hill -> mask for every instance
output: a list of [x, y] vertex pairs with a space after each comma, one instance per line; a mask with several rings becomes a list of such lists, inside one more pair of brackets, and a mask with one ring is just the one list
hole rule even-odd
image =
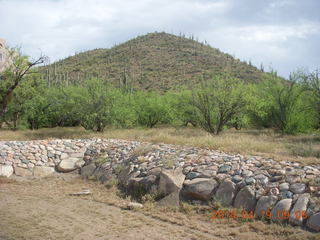
[[251, 65], [241, 61], [206, 44], [198, 42], [192, 39], [165, 33], [152, 33], [132, 39], [109, 49], [96, 49], [80, 53], [41, 68], [45, 78], [51, 85], [63, 83], [68, 84], [72, 83], [77, 84], [81, 84], [85, 79], [93, 77], [99, 77], [116, 86], [125, 87], [129, 89], [155, 90], [164, 91], [172, 89], [177, 89], [182, 86], [192, 86], [202, 78], [209, 78], [214, 74], [218, 73], [226, 69], [230, 71], [233, 76], [243, 79], [247, 82], [259, 82], [262, 78], [263, 72]]

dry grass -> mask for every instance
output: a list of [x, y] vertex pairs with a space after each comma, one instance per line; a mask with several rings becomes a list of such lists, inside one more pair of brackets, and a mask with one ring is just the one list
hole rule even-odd
[[165, 143], [201, 147], [220, 150], [232, 153], [239, 153], [245, 155], [259, 155], [276, 159], [277, 160], [284, 160], [297, 161], [306, 164], [320, 164], [320, 134], [309, 135], [285, 136], [277, 134], [270, 130], [243, 130], [239, 131], [231, 130], [226, 131], [219, 136], [212, 136], [199, 129], [193, 128], [169, 128], [165, 127], [161, 128], [147, 129], [138, 128], [134, 129], [108, 129], [103, 133], [94, 133], [79, 127], [74, 128], [56, 128], [35, 130], [13, 131], [0, 129], [0, 140], [29, 140], [44, 139], [67, 138], [93, 138], [91, 137], [111, 138], [142, 141], [157, 143]]
[[[0, 204], [3, 208], [0, 212], [0, 239], [43, 239], [43, 236], [49, 236], [45, 239], [131, 239], [135, 240], [140, 239], [212, 239], [263, 240], [281, 240], [292, 239], [296, 240], [311, 239], [319, 239], [319, 233], [311, 233], [296, 227], [284, 226], [254, 220], [244, 221], [229, 219], [220, 219], [210, 220], [213, 208], [206, 206], [184, 204], [180, 207], [159, 207], [153, 202], [147, 202], [142, 209], [127, 210], [128, 199], [121, 198], [117, 187], [108, 188], [96, 182], [83, 180], [75, 174], [59, 174], [59, 175], [31, 181], [0, 182]], [[77, 192], [84, 189], [90, 189], [92, 196], [70, 196], [70, 193]]]

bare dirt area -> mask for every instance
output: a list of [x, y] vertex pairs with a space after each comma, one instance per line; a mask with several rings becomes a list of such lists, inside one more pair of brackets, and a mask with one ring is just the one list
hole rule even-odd
[[[129, 210], [126, 206], [130, 199], [124, 199], [119, 197], [115, 188], [107, 188], [103, 185], [96, 182], [83, 180], [76, 174], [59, 174], [42, 179], [0, 179], [0, 240], [23, 239], [65, 239], [151, 239], [256, 239], [320, 239], [320, 235], [308, 232], [301, 229], [288, 226], [284, 227], [279, 225], [265, 223], [261, 221], [238, 221], [229, 219], [219, 220], [210, 220], [210, 211], [201, 211], [193, 209], [188, 209], [161, 208], [151, 203], [145, 204], [144, 208], [136, 210]], [[93, 194], [84, 196], [73, 196], [69, 194], [89, 189]]]

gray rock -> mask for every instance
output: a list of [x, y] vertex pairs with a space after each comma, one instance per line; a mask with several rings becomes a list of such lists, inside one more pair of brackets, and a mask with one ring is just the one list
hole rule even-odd
[[149, 172], [148, 170], [148, 175], [156, 175], [154, 176], [159, 177], [162, 170], [160, 167], [154, 167], [156, 168], [152, 168]]
[[293, 193], [290, 191], [285, 191], [281, 192], [281, 198], [285, 199], [286, 198], [293, 198]]
[[243, 177], [249, 177], [253, 175], [253, 172], [249, 170], [243, 170], [241, 174]]
[[300, 195], [290, 213], [290, 215], [289, 222], [294, 225], [302, 225], [304, 220], [303, 215], [303, 213], [306, 213], [308, 202], [309, 202], [310, 194], [307, 193], [305, 194]]
[[242, 177], [240, 175], [236, 175], [232, 177], [232, 181], [236, 183], [237, 183], [242, 181]]
[[126, 185], [127, 185], [130, 177], [130, 175], [133, 171], [134, 169], [133, 165], [129, 165], [129, 166], [123, 168], [118, 175], [118, 179], [121, 184]]
[[255, 209], [256, 201], [255, 193], [254, 189], [250, 186], [245, 186], [239, 191], [235, 199], [234, 206], [234, 207], [238, 208], [242, 208], [248, 211], [252, 211]]
[[225, 165], [221, 166], [218, 170], [218, 173], [226, 173], [231, 170], [231, 166], [229, 165]]
[[145, 191], [150, 191], [152, 187], [156, 182], [157, 178], [155, 175], [149, 175], [146, 177], [142, 178], [142, 181], [141, 179], [140, 184], [147, 190]]
[[10, 165], [0, 165], [0, 176], [5, 177], [10, 177], [13, 173], [13, 167]]
[[260, 174], [258, 175], [256, 175], [255, 178], [258, 184], [263, 185], [261, 186], [265, 186], [268, 182], [269, 180], [267, 176]]
[[305, 189], [306, 189], [306, 185], [303, 183], [294, 183], [290, 185], [290, 191], [291, 191], [296, 194], [299, 194], [304, 193]]
[[255, 178], [251, 177], [247, 177], [245, 180], [246, 184], [249, 185], [254, 185], [256, 182]]
[[285, 191], [289, 190], [289, 183], [281, 183], [279, 186], [279, 190], [281, 191]]
[[33, 169], [33, 176], [36, 177], [41, 177], [39, 178], [45, 177], [55, 172], [54, 168], [53, 167], [43, 166], [35, 166]]
[[317, 213], [309, 217], [309, 218], [306, 225], [307, 225], [307, 227], [315, 231], [319, 232], [320, 230], [320, 212], [318, 213]]
[[214, 190], [218, 185], [217, 181], [213, 179], [205, 178], [196, 178], [184, 184], [184, 186], [182, 190], [182, 196], [190, 200], [209, 200], [212, 196], [212, 194]]
[[180, 191], [174, 191], [157, 202], [158, 205], [161, 206], [168, 206], [179, 207], [180, 205]]
[[278, 199], [276, 196], [262, 196], [258, 201], [255, 210], [255, 215], [258, 217], [266, 217], [265, 212], [272, 209], [276, 203]]
[[207, 170], [202, 170], [199, 172], [199, 176], [197, 177], [206, 178], [210, 178], [216, 175], [217, 172], [213, 170], [211, 170], [205, 169]]
[[70, 172], [79, 168], [85, 164], [85, 163], [82, 159], [74, 158], [69, 158], [61, 160], [57, 167], [57, 170], [61, 172]]
[[219, 186], [215, 194], [214, 199], [214, 200], [222, 203], [222, 205], [227, 206], [233, 205], [232, 204], [233, 200], [235, 196], [236, 186], [234, 183], [229, 180], [224, 180]]
[[280, 200], [275, 206], [272, 211], [272, 220], [277, 221], [285, 221], [288, 219], [282, 219], [283, 217], [283, 213], [284, 211], [288, 213], [289, 213], [291, 207], [292, 201], [292, 199], [282, 199], [284, 200]]
[[190, 172], [186, 175], [186, 179], [190, 179], [191, 180], [198, 177], [199, 175], [199, 173], [195, 172]]
[[96, 165], [93, 163], [90, 164], [85, 166], [81, 168], [81, 176], [85, 177], [86, 178], [87, 178], [93, 175], [94, 172], [96, 168]]
[[185, 180], [185, 175], [179, 170], [163, 170], [160, 174], [159, 187], [159, 191], [164, 194], [167, 195], [173, 192], [179, 191], [182, 188], [184, 180]]

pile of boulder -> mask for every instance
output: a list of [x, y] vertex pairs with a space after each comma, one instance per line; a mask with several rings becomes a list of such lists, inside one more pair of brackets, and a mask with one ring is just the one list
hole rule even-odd
[[[44, 176], [56, 171], [61, 172], [79, 171], [81, 175], [90, 179], [95, 179], [105, 183], [116, 180], [127, 193], [133, 195], [140, 194], [150, 194], [157, 195], [159, 199], [158, 204], [163, 205], [178, 206], [183, 201], [196, 204], [218, 203], [227, 208], [232, 207], [254, 212], [256, 217], [262, 217], [268, 210], [273, 221], [289, 222], [294, 225], [305, 226], [312, 231], [320, 231], [320, 165], [313, 164], [305, 166], [297, 162], [283, 161], [279, 162], [272, 159], [268, 159], [257, 156], [251, 156], [233, 155], [213, 150], [165, 144], [153, 144], [140, 142], [109, 139], [81, 139], [74, 140], [35, 141], [27, 142], [0, 142], [0, 175], [8, 177], [12, 174], [23, 175], [23, 171], [28, 171], [28, 175], [39, 176]], [[279, 213], [288, 212], [288, 218], [278, 218]]]

